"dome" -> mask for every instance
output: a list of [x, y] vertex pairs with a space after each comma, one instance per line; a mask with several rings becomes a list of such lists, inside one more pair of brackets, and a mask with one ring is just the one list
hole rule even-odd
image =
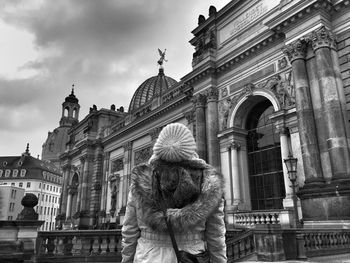
[[65, 102], [75, 103], [79, 103], [77, 102], [79, 101], [74, 94], [74, 89], [72, 89], [72, 91], [70, 95], [65, 98]]
[[134, 94], [129, 107], [129, 112], [133, 112], [140, 108], [144, 105], [153, 100], [153, 98], [161, 96], [163, 94], [173, 86], [177, 84], [178, 82], [170, 77], [164, 75], [164, 71], [162, 68], [159, 70], [159, 74], [148, 79], [141, 84]]

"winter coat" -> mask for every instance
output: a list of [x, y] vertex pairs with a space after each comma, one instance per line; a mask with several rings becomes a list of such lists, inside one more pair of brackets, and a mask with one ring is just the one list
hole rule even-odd
[[[211, 263], [222, 263], [227, 262], [226, 254], [225, 233], [223, 195], [223, 182], [222, 175], [218, 173], [210, 166], [206, 164], [204, 167], [192, 167], [189, 163], [189, 169], [191, 176], [190, 181], [198, 184], [199, 191], [195, 196], [195, 200], [187, 193], [195, 191], [191, 188], [191, 183], [185, 178], [181, 179], [181, 186], [175, 196], [175, 200], [169, 201], [169, 205], [166, 213], [168, 218], [171, 222], [179, 249], [195, 254], [208, 250]], [[130, 189], [122, 231], [123, 238], [122, 243], [123, 247], [122, 252], [122, 263], [127, 263], [131, 262], [140, 263], [177, 263], [176, 257], [166, 225], [163, 212], [155, 195], [154, 173], [153, 172], [155, 167], [149, 164], [143, 164], [134, 168], [132, 173]], [[176, 209], [176, 203], [181, 207]]]

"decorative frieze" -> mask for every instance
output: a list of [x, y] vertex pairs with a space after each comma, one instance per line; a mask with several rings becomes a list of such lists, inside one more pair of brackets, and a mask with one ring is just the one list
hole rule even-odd
[[146, 162], [149, 160], [152, 155], [152, 147], [150, 146], [145, 148], [144, 148], [135, 152], [134, 157], [134, 164], [136, 165], [141, 163]]
[[132, 148], [132, 142], [130, 141], [125, 143], [124, 143], [122, 147], [124, 148], [124, 151], [130, 151]]

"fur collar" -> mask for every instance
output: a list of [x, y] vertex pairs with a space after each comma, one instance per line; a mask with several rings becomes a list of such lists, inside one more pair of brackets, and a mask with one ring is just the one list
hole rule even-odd
[[[205, 165], [204, 167], [194, 167], [194, 169], [201, 169], [203, 172], [202, 184], [201, 191], [197, 199], [193, 202], [188, 204], [181, 208], [167, 208], [167, 216], [172, 224], [174, 231], [179, 232], [186, 231], [196, 226], [199, 222], [203, 221], [210, 216], [210, 215], [219, 204], [223, 195], [223, 180], [222, 175], [216, 172], [214, 168], [209, 165]], [[156, 231], [166, 231], [167, 228], [162, 210], [160, 206], [159, 202], [155, 201], [154, 192], [152, 185], [153, 179], [153, 172], [154, 166], [149, 164], [142, 164], [135, 167], [133, 170], [131, 178], [132, 181], [131, 188], [133, 195], [139, 202], [143, 211], [144, 216], [143, 220], [150, 228]], [[189, 167], [188, 168], [193, 169], [193, 167]]]

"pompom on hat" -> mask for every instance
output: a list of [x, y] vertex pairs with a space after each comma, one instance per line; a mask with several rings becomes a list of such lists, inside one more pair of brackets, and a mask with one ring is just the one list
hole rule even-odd
[[196, 144], [193, 136], [191, 132], [185, 125], [178, 123], [171, 123], [164, 127], [160, 133], [156, 142], [153, 148], [153, 154], [149, 161], [151, 163], [157, 160], [161, 160], [169, 162], [194, 161], [201, 164], [205, 164], [205, 161], [199, 158], [196, 152]]

